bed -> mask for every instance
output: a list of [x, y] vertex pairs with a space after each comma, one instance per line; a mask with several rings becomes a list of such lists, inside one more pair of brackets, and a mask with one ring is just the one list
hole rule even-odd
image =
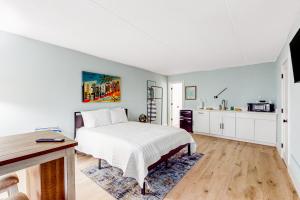
[[[99, 159], [99, 168], [101, 168], [101, 159], [105, 160], [112, 166], [120, 168], [123, 172], [123, 176], [135, 178], [142, 189], [140, 193], [145, 194], [145, 184], [144, 180], [148, 173], [148, 171], [154, 168], [159, 164], [163, 162], [167, 163], [169, 158], [177, 153], [185, 147], [188, 151], [188, 155], [190, 155], [196, 151], [196, 144], [195, 142], [189, 133], [182, 129], [146, 123], [133, 122], [129, 121], [125, 123], [119, 123], [103, 126], [91, 128], [84, 127], [84, 123], [82, 117], [81, 112], [75, 112], [75, 137], [78, 143], [76, 150], [92, 156]], [[125, 109], [126, 116], [129, 110]]]

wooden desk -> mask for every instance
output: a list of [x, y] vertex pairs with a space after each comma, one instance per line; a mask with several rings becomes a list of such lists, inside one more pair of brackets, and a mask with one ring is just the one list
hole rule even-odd
[[[9, 136], [0, 138], [0, 176], [12, 172], [27, 168], [27, 194], [31, 200], [75, 200], [75, 153], [74, 148], [77, 144], [77, 142], [67, 138], [60, 134], [45, 132], [36, 132], [32, 133]], [[35, 140], [39, 138], [65, 138], [65, 142], [59, 143], [36, 143]]]

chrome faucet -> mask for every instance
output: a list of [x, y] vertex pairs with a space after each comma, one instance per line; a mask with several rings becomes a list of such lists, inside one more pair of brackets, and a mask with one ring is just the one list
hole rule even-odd
[[227, 109], [226, 106], [226, 100], [223, 99], [221, 105], [222, 110], [226, 110]]

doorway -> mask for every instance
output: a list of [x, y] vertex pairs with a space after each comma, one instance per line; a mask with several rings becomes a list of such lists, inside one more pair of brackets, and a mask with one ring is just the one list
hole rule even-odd
[[289, 63], [287, 59], [283, 64], [282, 67], [281, 72], [282, 70], [281, 84], [282, 88], [281, 93], [282, 101], [281, 119], [282, 125], [281, 129], [282, 133], [282, 137], [281, 141], [282, 141], [281, 147], [282, 157], [287, 166], [288, 164], [288, 147], [289, 143], [288, 136], [289, 136], [288, 131], [288, 112], [289, 114], [288, 107], [288, 98], [289, 92], [288, 94], [289, 79], [289, 75], [288, 71], [289, 67]]
[[181, 82], [178, 82], [174, 83], [170, 83], [170, 87], [169, 85], [170, 91], [170, 100], [169, 109], [170, 113], [169, 118], [170, 125], [175, 127], [179, 127], [180, 121], [180, 110], [182, 109], [183, 101], [183, 83]]

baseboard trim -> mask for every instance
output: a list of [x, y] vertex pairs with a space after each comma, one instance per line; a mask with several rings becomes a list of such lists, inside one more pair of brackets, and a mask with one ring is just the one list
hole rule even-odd
[[194, 132], [194, 134], [204, 135], [207, 136], [219, 138], [226, 139], [230, 140], [243, 142], [256, 144], [263, 145], [267, 146], [276, 147], [276, 144], [272, 144], [264, 142], [259, 142], [250, 140], [242, 139], [231, 137], [219, 135], [210, 134], [198, 132]]
[[299, 182], [296, 178], [296, 175], [292, 167], [291, 168], [292, 162], [296, 164], [296, 165], [299, 169], [300, 172], [300, 165], [292, 154], [291, 153], [290, 160], [289, 164], [287, 168], [288, 168], [288, 173], [298, 195], [299, 197], [300, 195], [300, 179]]

